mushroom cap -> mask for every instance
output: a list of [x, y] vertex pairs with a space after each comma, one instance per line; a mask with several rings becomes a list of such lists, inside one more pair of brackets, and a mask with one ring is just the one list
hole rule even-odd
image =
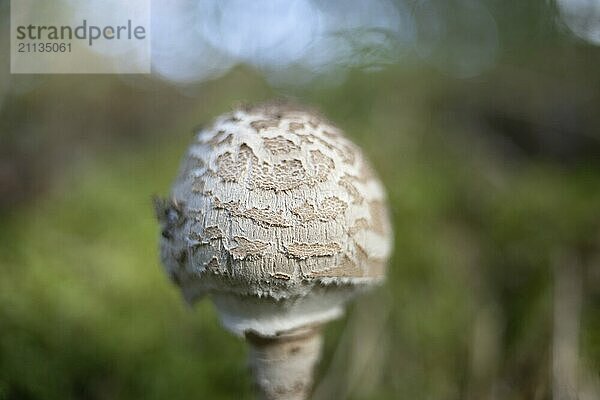
[[391, 248], [392, 237], [384, 189], [359, 148], [346, 138], [342, 131], [311, 110], [278, 102], [251, 107], [239, 108], [216, 119], [212, 126], [200, 131], [185, 156], [169, 200], [158, 203], [157, 212], [162, 223], [161, 258], [168, 273], [181, 288], [185, 298], [191, 303], [205, 294], [211, 295], [227, 328], [239, 334], [252, 330], [265, 336], [304, 325], [319, 323], [341, 315], [344, 303], [364, 289], [382, 282]]

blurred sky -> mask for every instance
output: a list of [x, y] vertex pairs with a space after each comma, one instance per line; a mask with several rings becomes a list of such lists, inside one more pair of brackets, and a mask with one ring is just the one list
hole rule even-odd
[[[333, 84], [341, 79], [343, 68], [377, 69], [386, 65], [415, 59], [438, 67], [451, 76], [466, 78], [477, 76], [493, 66], [503, 45], [499, 39], [497, 22], [494, 12], [494, 2], [473, 0], [369, 0], [322, 1], [310, 0], [180, 0], [164, 1], [152, 0], [152, 66], [155, 74], [165, 80], [180, 84], [218, 78], [240, 63], [248, 64], [264, 72], [270, 82], [275, 84], [300, 85], [320, 76], [329, 76]], [[591, 44], [600, 45], [600, 0], [545, 0], [543, 6], [554, 11], [555, 30], [564, 31]], [[106, 1], [94, 0], [85, 1], [63, 0], [74, 23], [80, 22], [84, 15], [98, 15], [99, 8], [107, 13]]]

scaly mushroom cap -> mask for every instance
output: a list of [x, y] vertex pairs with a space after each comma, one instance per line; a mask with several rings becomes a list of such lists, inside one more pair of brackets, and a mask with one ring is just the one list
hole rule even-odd
[[169, 274], [181, 288], [189, 303], [207, 293], [213, 297], [226, 327], [239, 334], [252, 330], [265, 335], [331, 319], [341, 315], [343, 303], [362, 289], [382, 281], [391, 245], [391, 232], [383, 188], [359, 148], [347, 139], [341, 131], [314, 112], [301, 108], [275, 103], [239, 109], [218, 118], [210, 128], [201, 130], [189, 149], [172, 190], [171, 201], [160, 204], [158, 210], [162, 225], [161, 258]]

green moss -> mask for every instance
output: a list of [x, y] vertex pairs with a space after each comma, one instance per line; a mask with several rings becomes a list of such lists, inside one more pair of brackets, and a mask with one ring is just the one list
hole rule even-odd
[[[328, 327], [324, 360], [319, 369], [321, 398], [428, 399], [483, 398], [498, 389], [500, 398], [522, 399], [549, 392], [548, 372], [551, 364], [553, 268], [559, 254], [571, 254], [580, 259], [590, 280], [583, 293], [580, 357], [592, 372], [600, 363], [598, 296], [593, 260], [598, 258], [600, 174], [594, 166], [566, 167], [534, 159], [512, 159], [488, 144], [473, 144], [465, 126], [450, 123], [435, 108], [437, 91], [452, 90], [439, 77], [429, 92], [423, 90], [431, 81], [428, 75], [406, 74], [355, 75], [343, 88], [317, 90], [306, 96], [328, 111], [365, 148], [388, 189], [395, 229], [395, 253], [389, 267], [389, 283], [377, 294], [351, 308], [351, 316]], [[221, 329], [212, 306], [206, 301], [189, 310], [162, 271], [157, 254], [158, 227], [153, 215], [151, 195], [166, 193], [188, 141], [190, 121], [203, 121], [237, 93], [224, 83], [212, 83], [205, 88], [216, 97], [209, 110], [172, 117], [180, 122], [171, 128], [172, 135], [152, 135], [152, 140], [126, 145], [89, 162], [70, 168], [48, 194], [10, 211], [0, 226], [0, 399], [130, 399], [251, 398], [244, 343]], [[237, 70], [234, 75], [250, 98], [266, 96], [263, 84]], [[365, 353], [357, 343], [372, 334], [382, 353]], [[372, 316], [381, 314], [382, 323], [372, 324]], [[352, 98], [363, 99], [355, 104], [339, 105]]]

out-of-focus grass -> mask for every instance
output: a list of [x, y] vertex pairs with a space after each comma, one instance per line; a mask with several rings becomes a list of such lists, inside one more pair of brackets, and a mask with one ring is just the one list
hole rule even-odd
[[[579, 353], [581, 369], [596, 377], [600, 364], [599, 274], [597, 264], [600, 247], [600, 174], [595, 165], [564, 166], [542, 159], [507, 156], [475, 129], [448, 118], [433, 100], [441, 98], [435, 92], [451, 91], [447, 82], [390, 74], [351, 76], [345, 86], [308, 95], [365, 148], [388, 189], [395, 230], [395, 253], [389, 267], [388, 285], [351, 308], [350, 318], [332, 324], [327, 331], [325, 355], [319, 371], [316, 398], [429, 399], [525, 399], [550, 397], [553, 267], [567, 255], [580, 261], [584, 281]], [[200, 122], [237, 92], [225, 80], [221, 89], [215, 84], [212, 109], [177, 117], [169, 134], [119, 147], [106, 154], [70, 168], [47, 195], [10, 211], [0, 227], [0, 399], [139, 399], [242, 398], [251, 396], [243, 343], [219, 328], [213, 308], [205, 301], [189, 311], [162, 272], [157, 259], [157, 231], [150, 200], [152, 193], [166, 193], [190, 137], [188, 123], [197, 117]], [[247, 84], [246, 98], [254, 98], [257, 85]]]

